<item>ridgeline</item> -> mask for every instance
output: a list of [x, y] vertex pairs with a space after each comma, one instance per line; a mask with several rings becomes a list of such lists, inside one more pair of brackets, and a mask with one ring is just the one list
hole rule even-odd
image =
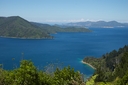
[[21, 38], [40, 38], [38, 39], [43, 38], [51, 38], [51, 36], [46, 33], [48, 32], [46, 32], [42, 29], [32, 24], [26, 20], [18, 16], [15, 16], [11, 17], [0, 17], [0, 36], [4, 37], [8, 37]]
[[0, 17], [0, 36], [3, 37], [19, 38], [36, 39], [47, 39], [45, 38], [52, 39], [53, 37], [54, 36], [50, 36], [50, 34], [60, 32], [90, 32], [90, 30], [85, 28], [79, 28], [71, 27], [63, 28], [56, 26], [50, 26], [52, 25], [38, 23], [30, 22], [18, 16], [14, 16], [10, 17]]

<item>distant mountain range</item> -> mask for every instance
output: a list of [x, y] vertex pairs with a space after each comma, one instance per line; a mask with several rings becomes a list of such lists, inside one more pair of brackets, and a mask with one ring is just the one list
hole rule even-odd
[[52, 38], [54, 37], [50, 36], [51, 33], [62, 32], [90, 32], [90, 30], [85, 28], [80, 27], [78, 28], [74, 27], [70, 27], [62, 28], [58, 26], [53, 26], [46, 24], [38, 23], [34, 22], [30, 22], [18, 16], [12, 16], [10, 17], [0, 17], [0, 36], [2, 37], [6, 37], [21, 38], [26, 38], [33, 39], [37, 38], [36, 39], [48, 38]]
[[99, 21], [95, 22], [87, 21], [88, 22], [83, 22], [69, 23], [65, 25], [68, 26], [76, 26], [90, 28], [123, 28], [128, 27], [128, 23], [120, 23], [116, 21], [111, 21], [107, 22], [103, 21]]

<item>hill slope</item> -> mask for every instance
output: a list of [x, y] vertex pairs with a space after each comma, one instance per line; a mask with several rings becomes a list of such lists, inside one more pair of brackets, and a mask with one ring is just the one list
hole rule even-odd
[[18, 16], [14, 16], [10, 17], [0, 17], [0, 36], [4, 37], [8, 37], [23, 38], [33, 38], [31, 39], [39, 38], [37, 39], [44, 38], [54, 38], [48, 34], [50, 34], [60, 32], [91, 32], [90, 30], [85, 28], [79, 27], [75, 28], [77, 27], [68, 27], [64, 28], [57, 26], [53, 26], [46, 24], [31, 22], [28, 21]]
[[26, 38], [48, 38], [52, 37], [48, 35], [47, 32], [46, 32], [42, 29], [41, 29], [38, 27], [32, 24], [26, 20], [18, 16], [14, 16], [12, 17], [0, 17], [0, 36], [7, 37], [11, 37]]
[[[107, 53], [100, 58], [88, 57], [84, 58], [84, 60], [83, 61], [88, 63], [95, 67], [96, 69], [96, 70], [95, 74], [99, 74], [98, 75], [95, 80], [97, 82], [108, 82], [116, 80], [118, 78], [120, 79], [118, 79], [120, 83], [124, 82], [126, 80], [127, 80], [127, 82], [124, 83], [127, 83], [128, 85], [128, 49], [128, 45], [127, 45], [125, 46], [124, 47], [119, 49], [118, 51], [114, 50], [112, 52], [108, 53]], [[125, 84], [120, 84], [123, 85], [127, 85]], [[125, 80], [121, 79], [124, 78]]]
[[39, 23], [32, 22], [32, 24], [33, 24], [43, 29], [47, 32], [51, 34], [53, 33], [62, 32], [90, 32], [92, 31], [88, 29], [83, 27], [77, 27], [71, 26], [67, 27], [69, 26], [63, 27], [61, 27], [58, 25], [51, 26], [51, 25]]

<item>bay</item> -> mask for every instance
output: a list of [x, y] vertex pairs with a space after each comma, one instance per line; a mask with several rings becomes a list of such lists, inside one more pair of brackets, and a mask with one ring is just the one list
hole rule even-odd
[[23, 59], [25, 59], [33, 61], [36, 66], [40, 69], [45, 69], [43, 68], [49, 64], [53, 64], [52, 63], [60, 65], [63, 67], [65, 66], [69, 66], [73, 67], [76, 71], [79, 71], [84, 74], [88, 76], [92, 75], [94, 73], [94, 69], [90, 67], [87, 65], [81, 63], [81, 61], [84, 57], [89, 56], [100, 57], [104, 54], [110, 52], [115, 49], [116, 50], [117, 50], [121, 47], [128, 44], [128, 29], [126, 28], [115, 28], [111, 29], [107, 28], [106, 29], [100, 28], [92, 28], [90, 29], [94, 31], [93, 32], [87, 33], [80, 33], [82, 32], [76, 33], [62, 33], [52, 34], [53, 37], [54, 35], [54, 39], [24, 39], [8, 38], [4, 38], [0, 37], [0, 63], [4, 65], [4, 69], [5, 69], [9, 70], [14, 68], [19, 67], [19, 62]]

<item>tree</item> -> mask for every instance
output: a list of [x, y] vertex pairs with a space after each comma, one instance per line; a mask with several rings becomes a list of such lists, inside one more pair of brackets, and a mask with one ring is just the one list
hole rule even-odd
[[5, 79], [5, 83], [8, 85], [13, 85], [11, 84], [18, 85], [37, 85], [38, 83], [38, 76], [36, 67], [35, 67], [31, 61], [23, 60], [22, 59], [20, 66], [21, 67], [12, 71], [9, 71]]
[[84, 85], [84, 82], [82, 81], [82, 77], [80, 73], [79, 72], [75, 72], [73, 68], [67, 67], [66, 67], [62, 69], [57, 68], [52, 74], [52, 75], [46, 72], [45, 72], [38, 70], [37, 69], [31, 61], [26, 60], [22, 60], [20, 63], [20, 67], [16, 69], [8, 71], [1, 69], [0, 70], [1, 74], [0, 72], [0, 85], [80, 85], [78, 84]]
[[69, 68], [71, 67], [66, 67], [61, 70], [57, 68], [55, 72], [54, 71], [54, 76], [55, 84], [58, 85], [67, 85], [71, 84], [71, 85], [84, 83], [82, 81], [82, 77], [80, 73], [79, 72], [75, 72], [74, 69]]

